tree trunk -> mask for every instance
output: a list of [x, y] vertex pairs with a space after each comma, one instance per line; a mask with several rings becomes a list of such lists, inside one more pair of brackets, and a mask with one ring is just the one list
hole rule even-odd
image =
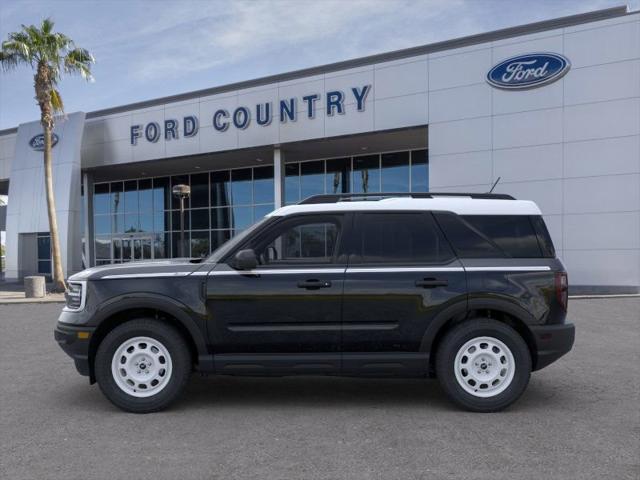
[[41, 111], [41, 121], [44, 131], [44, 162], [45, 184], [51, 245], [53, 292], [64, 292], [66, 288], [62, 266], [61, 255], [54, 195], [53, 190], [52, 159], [52, 133], [54, 122], [54, 112], [51, 100], [52, 82], [52, 77], [50, 69], [44, 62], [39, 62], [34, 81], [36, 97]]
[[44, 125], [44, 142], [45, 140], [44, 159], [45, 183], [46, 189], [47, 207], [50, 230], [51, 241], [52, 259], [53, 292], [64, 292], [66, 288], [62, 266], [61, 252], [59, 239], [53, 187], [52, 162], [52, 149], [51, 145], [52, 129], [49, 125]]

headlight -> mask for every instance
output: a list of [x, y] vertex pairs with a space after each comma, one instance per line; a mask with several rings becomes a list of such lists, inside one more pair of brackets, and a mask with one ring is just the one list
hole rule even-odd
[[75, 281], [77, 282], [68, 282], [68, 289], [65, 294], [66, 304], [66, 310], [77, 311], [84, 309], [86, 296], [86, 282], [82, 281], [82, 282]]

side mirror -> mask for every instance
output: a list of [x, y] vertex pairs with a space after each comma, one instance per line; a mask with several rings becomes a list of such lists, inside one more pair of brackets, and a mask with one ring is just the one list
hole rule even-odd
[[258, 264], [257, 258], [255, 253], [253, 249], [245, 249], [237, 252], [234, 258], [233, 267], [239, 270], [251, 270], [256, 268]]

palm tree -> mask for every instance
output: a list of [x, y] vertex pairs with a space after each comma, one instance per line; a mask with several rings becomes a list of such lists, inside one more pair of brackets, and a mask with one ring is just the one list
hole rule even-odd
[[7, 40], [2, 43], [0, 54], [0, 62], [4, 70], [10, 70], [22, 65], [30, 66], [35, 72], [34, 79], [35, 96], [41, 112], [40, 120], [44, 131], [44, 160], [45, 180], [48, 214], [52, 248], [53, 272], [53, 291], [60, 292], [66, 290], [62, 267], [52, 177], [52, 134], [56, 113], [63, 113], [63, 103], [57, 87], [63, 74], [78, 74], [87, 80], [92, 80], [90, 67], [94, 62], [94, 58], [86, 49], [78, 48], [70, 38], [61, 33], [53, 32], [54, 22], [48, 18], [42, 21], [40, 27], [22, 25], [21, 31], [10, 33]]

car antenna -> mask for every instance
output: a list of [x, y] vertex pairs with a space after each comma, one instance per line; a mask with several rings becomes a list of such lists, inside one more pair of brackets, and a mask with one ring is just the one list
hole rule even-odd
[[501, 177], [499, 176], [494, 183], [488, 193], [491, 194], [498, 183], [501, 179]]

